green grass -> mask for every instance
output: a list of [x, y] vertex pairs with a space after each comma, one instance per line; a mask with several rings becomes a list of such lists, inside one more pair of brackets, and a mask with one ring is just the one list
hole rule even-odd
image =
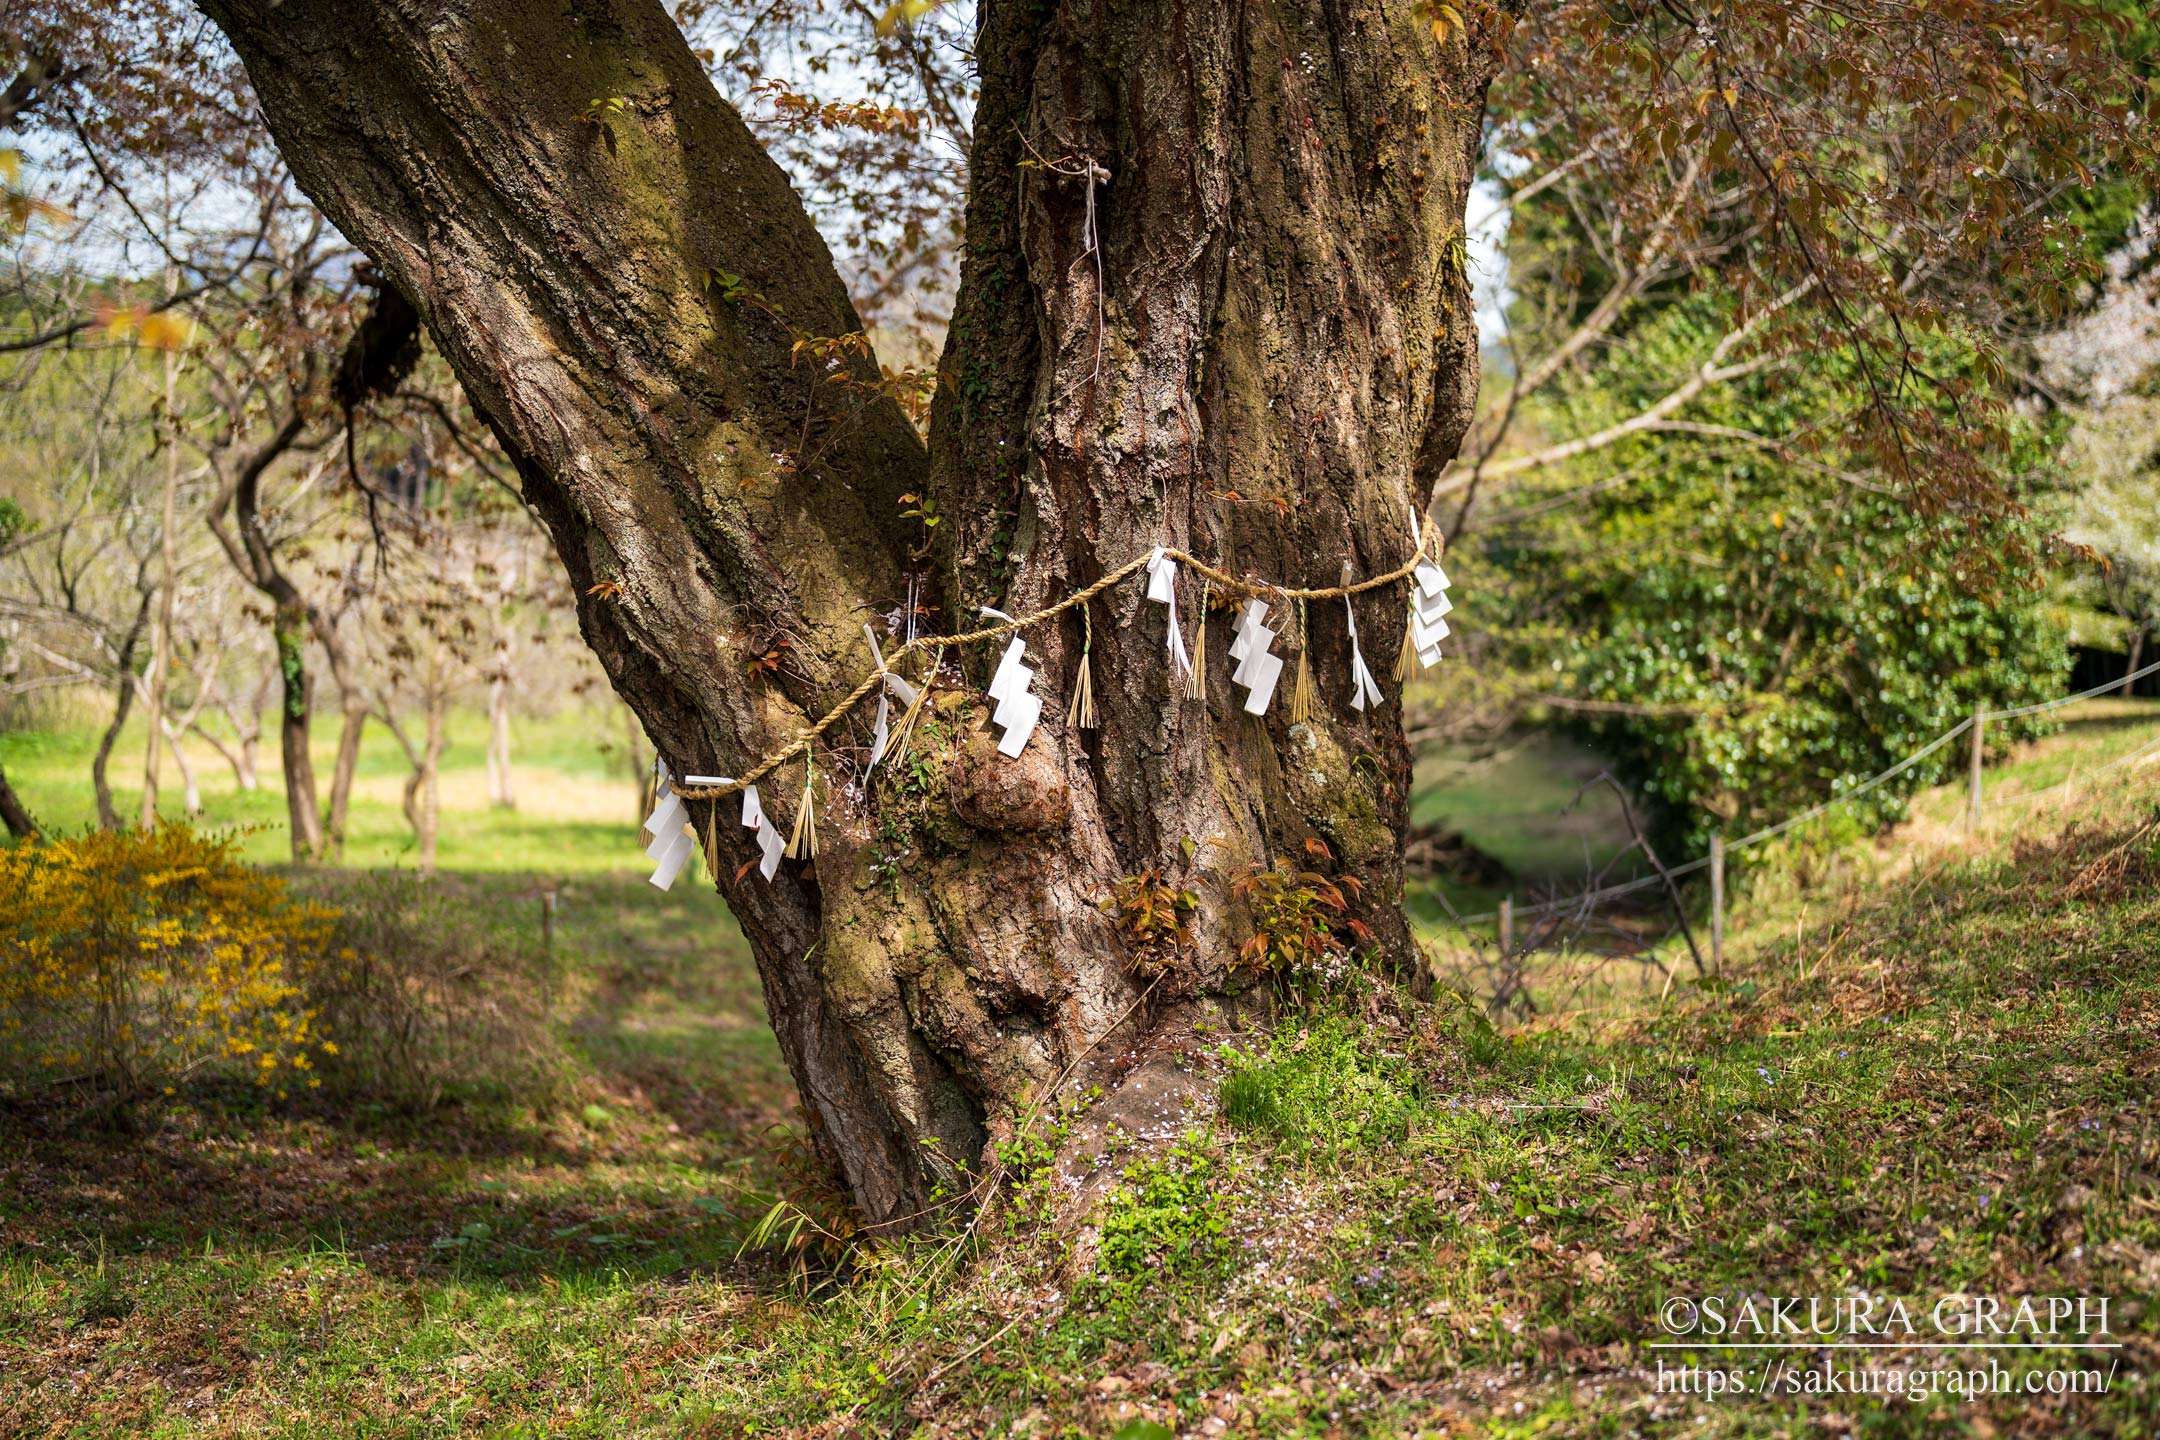
[[[2059, 809], [2064, 803], [2077, 804], [2075, 785], [2069, 796], [2035, 794], [2081, 777], [2091, 777], [2102, 767], [2160, 739], [2160, 699], [2092, 700], [2061, 711], [2062, 728], [2055, 734], [2006, 754], [1991, 752], [1983, 775], [1984, 820], [1994, 829], [2007, 830], [2024, 823], [2032, 804]], [[1922, 794], [1910, 808], [1913, 822], [1943, 828], [1963, 823], [1967, 794], [1966, 785], [1957, 782]], [[2124, 771], [2118, 770], [2095, 781], [2105, 792], [2124, 783]], [[2153, 774], [2151, 767], [2141, 767], [2142, 774]], [[1953, 744], [1965, 747], [1963, 738]]]
[[[520, 808], [502, 811], [488, 807], [484, 782], [486, 717], [469, 711], [452, 714], [443, 764], [443, 809], [438, 862], [444, 870], [570, 873], [649, 868], [638, 848], [636, 794], [623, 757], [618, 714], [574, 708], [545, 719], [520, 719], [513, 729], [513, 773]], [[0, 732], [0, 761], [14, 787], [43, 825], [65, 832], [96, 822], [89, 774], [100, 730], [83, 725], [54, 730]], [[398, 802], [410, 766], [398, 742], [378, 723], [365, 730], [348, 829], [346, 863], [358, 868], [413, 867], [416, 844]], [[185, 742], [203, 794], [202, 825], [245, 828], [244, 854], [260, 864], [289, 860], [290, 842], [274, 728], [265, 735], [258, 790], [243, 791], [225, 761], [198, 739]], [[109, 764], [115, 807], [132, 820], [140, 805], [144, 731], [138, 716], [126, 728]], [[326, 804], [337, 739], [337, 716], [318, 716], [312, 752], [322, 802]], [[181, 814], [179, 779], [168, 755], [162, 763], [163, 814]]]
[[[248, 1088], [197, 1083], [140, 1115], [133, 1134], [84, 1126], [64, 1102], [0, 1098], [0, 1362], [0, 1430], [10, 1434], [443, 1433], [536, 1403], [544, 1414], [598, 1374], [617, 1381], [715, 1302], [769, 1288], [765, 1256], [737, 1257], [744, 1236], [790, 1173], [783, 1131], [795, 1118], [793, 1090], [758, 1001], [754, 968], [723, 904], [704, 886], [658, 895], [640, 877], [592, 871], [559, 882], [556, 944], [566, 982], [557, 1014], [574, 1069], [569, 1089], [546, 1099], [471, 1090], [421, 1113], [324, 1092], [281, 1105]], [[534, 875], [485, 871], [440, 879], [468, 924], [538, 944]], [[344, 880], [320, 872], [299, 883], [334, 900]]]
[[[1619, 800], [1607, 785], [1583, 791], [1607, 767], [1596, 754], [1563, 734], [1525, 729], [1508, 735], [1492, 755], [1446, 745], [1420, 758], [1411, 803], [1411, 822], [1453, 830], [1513, 873], [1525, 898], [1531, 889], [1580, 889], [1633, 842]], [[1487, 910], [1512, 888], [1445, 883], [1439, 887], [1458, 911]], [[1613, 880], [1631, 879], [1638, 867], [1631, 862], [1613, 871]], [[1427, 919], [1439, 919], [1439, 906], [1427, 902]]]
[[[1923, 796], [1906, 831], [1796, 878], [1765, 873], [1743, 901], [1723, 983], [1609, 984], [1584, 956], [1538, 957], [1528, 979], [1540, 1013], [1495, 1027], [1477, 1004], [1366, 983], [1268, 1027], [1208, 1037], [1220, 1098], [1169, 1151], [1131, 1139], [1113, 1146], [1096, 1228], [1045, 1222], [1063, 1185], [1040, 1145], [1015, 1145], [1017, 1189], [971, 1228], [884, 1246], [744, 1247], [776, 1189], [830, 1230], [843, 1219], [781, 1130], [792, 1102], [740, 942], [710, 891], [563, 863], [561, 1026], [576, 1066], [570, 1091], [545, 1103], [467, 1095], [428, 1115], [277, 1104], [206, 1088], [182, 1094], [130, 1136], [84, 1131], [58, 1109], [0, 1110], [0, 1433], [77, 1436], [1157, 1435], [1625, 1435], [2150, 1436], [2160, 1416], [2160, 828], [2160, 764], [2117, 773], [2074, 806], [2003, 815], [1975, 842], [1954, 834], [1958, 787]], [[1659, 1309], [1671, 1294], [1838, 1294], [1856, 1286], [1929, 1300], [1946, 1293], [2110, 1295], [2124, 1350], [2110, 1395], [1969, 1403], [1680, 1397], [1655, 1392]], [[2151, 707], [2075, 726], [1990, 772], [2004, 795], [2133, 748], [2154, 732]], [[481, 870], [447, 877], [479, 925], [530, 926], [535, 874]], [[2036, 1351], [2009, 1368], [2067, 1363]]]

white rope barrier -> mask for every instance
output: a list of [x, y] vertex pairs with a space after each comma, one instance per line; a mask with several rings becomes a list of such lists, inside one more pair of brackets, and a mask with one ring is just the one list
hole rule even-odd
[[2073, 695], [2014, 709], [1987, 713], [1987, 720], [2020, 718], [2099, 696], [2113, 690], [2122, 689], [2127, 694], [2129, 687], [2138, 680], [2160, 671], [2160, 660], [2127, 675]]
[[[1725, 844], [1727, 853], [1775, 838], [1867, 794], [1916, 765], [1971, 729], [1976, 717], [1967, 717], [1919, 750], [1845, 792], [1778, 823]], [[1704, 856], [1650, 875], [1566, 897], [1513, 908], [1513, 915], [1526, 916], [1593, 906], [1663, 884], [1666, 877], [1677, 879], [1708, 868], [1710, 857]], [[2120, 690], [2126, 691], [2138, 680], [2160, 671], [2160, 660], [2124, 676], [2085, 691], [2028, 706], [1980, 713], [1983, 721], [2016, 719], [2057, 709]], [[2026, 801], [2074, 783], [2076, 779], [2096, 777], [2160, 751], [2158, 740], [2131, 754], [2060, 785], [2014, 797], [2009, 801]], [[1457, 927], [1496, 922], [1497, 910], [1451, 918]]]

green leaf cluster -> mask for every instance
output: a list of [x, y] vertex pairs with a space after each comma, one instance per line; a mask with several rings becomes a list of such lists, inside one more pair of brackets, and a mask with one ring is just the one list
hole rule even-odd
[[[2069, 653], [2041, 592], [2045, 588], [2046, 524], [2034, 514], [1924, 513], [1896, 481], [1868, 469], [1847, 444], [1869, 380], [1832, 341], [1706, 390], [1682, 412], [1690, 431], [1645, 433], [1544, 471], [1501, 494], [1458, 559], [1477, 628], [1495, 636], [1526, 689], [1615, 708], [1561, 712], [1647, 797], [1665, 836], [1687, 846], [1782, 818], [1850, 789], [1919, 749], [1983, 704], [2002, 709], [2061, 694]], [[1711, 292], [1675, 300], [1573, 379], [1534, 398], [1529, 421], [1551, 439], [1593, 433], [1644, 411], [1698, 366], [1739, 320], [1730, 299]], [[1854, 807], [1861, 824], [1896, 818], [1903, 795], [1942, 779], [1964, 756], [1953, 744]], [[1978, 353], [1953, 335], [1918, 338], [1920, 386], [1977, 373]], [[2048, 481], [2043, 437], [2020, 424], [2012, 452], [1992, 459], [2025, 495], [2044, 499]], [[2032, 735], [2046, 723], [2029, 719], [1989, 730], [1998, 740]]]

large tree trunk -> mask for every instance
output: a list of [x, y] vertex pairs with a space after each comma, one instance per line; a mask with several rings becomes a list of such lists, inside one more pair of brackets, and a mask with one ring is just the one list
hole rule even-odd
[[[897, 406], [859, 394], [851, 406], [793, 353], [795, 339], [859, 329], [825, 247], [777, 168], [715, 93], [657, 0], [569, 4], [204, 0], [245, 59], [273, 131], [304, 188], [413, 301], [518, 468], [568, 570], [586, 638], [674, 771], [741, 773], [848, 692], [870, 664], [860, 627], [902, 599], [914, 530], [897, 497], [929, 487], [944, 519], [929, 593], [952, 629], [987, 602], [1016, 613], [1059, 597], [1161, 542], [1291, 585], [1392, 570], [1409, 553], [1411, 518], [1462, 435], [1475, 386], [1475, 330], [1459, 247], [1489, 48], [1433, 39], [1430, 11], [1410, 0], [1219, 7], [986, 1], [967, 260], [927, 458]], [[1229, 987], [1252, 920], [1229, 890], [1233, 872], [1324, 840], [1359, 881], [1378, 959], [1409, 962], [1398, 861], [1408, 770], [1397, 705], [1351, 713], [1342, 603], [1312, 607], [1310, 657], [1324, 697], [1314, 724], [1288, 724], [1288, 682], [1264, 721], [1241, 715], [1216, 615], [1206, 704], [1168, 698], [1162, 611], [1127, 584], [1092, 604], [1098, 731], [1069, 734], [1060, 720], [1083, 634], [1077, 611], [1027, 634], [1046, 721], [1018, 761], [998, 758], [979, 705], [948, 694], [931, 748], [947, 778], [929, 798], [824, 783], [817, 864], [735, 880], [748, 841], [723, 800], [713, 868], [757, 955], [772, 1019], [821, 1145], [875, 1221], [921, 1212], [1025, 1105], [1070, 1075], [1117, 1070]], [[1191, 944], [1150, 996], [1106, 904], [1120, 878], [1153, 870], [1201, 896]], [[1397, 586], [1359, 600], [1369, 661], [1387, 671], [1405, 608]], [[821, 775], [856, 777], [864, 726], [857, 719], [817, 747]], [[805, 777], [797, 759], [762, 786], [776, 814], [791, 814]], [[876, 877], [896, 835], [911, 854], [897, 888]], [[994, 655], [947, 656], [978, 684]], [[777, 673], [751, 665], [787, 640]]]

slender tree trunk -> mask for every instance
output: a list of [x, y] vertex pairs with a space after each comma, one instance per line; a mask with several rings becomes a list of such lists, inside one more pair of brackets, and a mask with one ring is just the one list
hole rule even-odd
[[344, 856], [351, 794], [369, 712], [364, 702], [357, 703], [349, 696], [343, 710], [339, 741], [330, 791], [326, 828], [327, 854], [341, 860]]
[[146, 717], [146, 737], [142, 789], [137, 824], [147, 831], [157, 825], [160, 782], [160, 755], [165, 746], [164, 727], [164, 701], [168, 675], [167, 659], [168, 633], [162, 624], [167, 617], [161, 614], [159, 625], [152, 627], [152, 656], [148, 679], [144, 682]]
[[[1430, 11], [1412, 0], [1185, 7], [1112, 0], [985, 0], [966, 260], [927, 456], [866, 360], [847, 368], [861, 403], [810, 405], [794, 342], [860, 329], [827, 252], [783, 176], [712, 87], [657, 0], [537, 7], [478, 0], [451, 14], [388, 0], [204, 0], [244, 57], [271, 128], [302, 186], [413, 302], [512, 459], [566, 566], [586, 639], [675, 772], [737, 773], [800, 734], [868, 670], [861, 621], [900, 602], [919, 530], [900, 518], [899, 494], [928, 489], [944, 518], [927, 591], [947, 622], [1044, 605], [1161, 543], [1290, 585], [1320, 586], [1399, 565], [1434, 476], [1459, 444], [1477, 381], [1475, 327], [1460, 247], [1492, 37], [1434, 36]], [[932, 796], [851, 795], [867, 713], [817, 747], [820, 855], [773, 880], [733, 879], [749, 843], [723, 800], [713, 869], [756, 954], [773, 1023], [821, 1147], [874, 1221], [905, 1221], [956, 1190], [1029, 1104], [1070, 1078], [1160, 1096], [1180, 1035], [1230, 991], [1255, 919], [1232, 889], [1240, 872], [1323, 845], [1362, 887], [1360, 949], [1406, 969], [1416, 953], [1399, 902], [1407, 760], [1395, 695], [1376, 713], [1348, 709], [1348, 631], [1339, 601], [1312, 607], [1306, 639], [1326, 699], [1311, 724], [1288, 723], [1288, 685], [1262, 720], [1243, 715], [1215, 634], [1205, 703], [1170, 698], [1162, 609], [1129, 584], [1093, 602], [1095, 732], [1068, 732], [1061, 721], [1084, 631], [1076, 611], [1025, 636], [1045, 723], [1017, 761], [1001, 759], [972, 688], [949, 689], [921, 752], [941, 777]], [[1151, 986], [1104, 903], [1124, 877], [1152, 876], [1199, 895], [1192, 945]], [[1406, 605], [1399, 586], [1356, 602], [1374, 671], [1388, 671]], [[799, 758], [764, 782], [767, 806], [791, 817], [806, 781]], [[593, 125], [565, 95], [621, 97], [621, 113]], [[910, 853], [898, 888], [877, 881], [897, 827]], [[979, 678], [995, 655], [948, 656]], [[788, 640], [777, 672], [753, 663]]]
[[117, 684], [113, 718], [101, 737], [92, 762], [93, 788], [100, 829], [119, 830], [122, 823], [114, 803], [109, 777], [110, 757], [133, 705], [134, 687], [132, 675], [123, 675]]
[[436, 870], [440, 815], [439, 774], [444, 745], [448, 698], [447, 690], [437, 688], [428, 695], [425, 708], [424, 737], [416, 776], [418, 791], [414, 822], [418, 848], [417, 871], [423, 878], [432, 877]]
[[407, 758], [409, 771], [401, 789], [401, 812], [414, 836], [417, 851], [423, 838], [423, 791], [428, 779], [428, 748], [432, 732], [432, 696], [424, 698], [424, 716], [421, 742], [417, 743], [393, 711], [386, 707], [380, 713], [381, 720], [397, 741]]
[[244, 792], [253, 792], [259, 787], [259, 758], [262, 710], [276, 671], [266, 668], [244, 705], [236, 702], [223, 688], [222, 680], [212, 679], [217, 688], [217, 708], [234, 730], [236, 739], [229, 745], [198, 720], [189, 727], [216, 751], [233, 771], [236, 785]]
[[169, 722], [162, 722], [161, 729], [183, 783], [183, 799], [184, 813], [192, 820], [200, 815], [202, 807], [200, 789], [193, 767], [180, 743], [183, 732], [174, 728]]
[[310, 745], [311, 725], [311, 694], [306, 662], [306, 646], [309, 628], [304, 606], [296, 599], [278, 604], [273, 616], [273, 639], [281, 676], [280, 713], [280, 747], [293, 858], [298, 863], [320, 857], [324, 845]]
[[144, 591], [131, 625], [116, 653], [116, 692], [113, 718], [102, 735], [92, 763], [93, 787], [99, 826], [106, 830], [119, 830], [123, 824], [114, 804], [108, 773], [110, 758], [131, 710], [139, 678], [133, 672], [134, 657], [148, 620], [152, 595]]
[[276, 673], [274, 665], [264, 670], [249, 698], [245, 718], [246, 724], [242, 726], [241, 717], [228, 708], [227, 716], [235, 725], [240, 761], [238, 777], [244, 790], [251, 792], [259, 788], [262, 712]]
[[235, 767], [236, 776], [243, 790], [249, 792], [259, 789], [261, 728], [258, 714], [254, 725], [239, 737]]
[[229, 744], [199, 720], [190, 729], [194, 733], [214, 750], [233, 772], [236, 788], [246, 792], [256, 788], [251, 756], [247, 755], [244, 743]]
[[[177, 578], [175, 519], [180, 470], [177, 433], [165, 435], [166, 471], [162, 502], [160, 540], [161, 574], [156, 622], [152, 637], [153, 652], [145, 702], [147, 713], [144, 778], [138, 823], [143, 830], [155, 827], [158, 817], [160, 751], [167, 743], [165, 713], [171, 677], [172, 629]], [[178, 354], [168, 350], [164, 356], [164, 402], [167, 421], [176, 416], [175, 390], [179, 364]], [[194, 814], [199, 805], [191, 800], [187, 813]], [[187, 781], [192, 794], [192, 777]]]
[[2122, 694], [2127, 698], [2135, 693], [2135, 682], [2126, 677], [2134, 676], [2141, 667], [2145, 638], [2145, 631], [2142, 623], [2134, 621], [2132, 625], [2129, 653], [2125, 671], [2126, 679]]
[[489, 685], [489, 711], [490, 727], [487, 760], [490, 805], [495, 808], [515, 810], [516, 802], [510, 762], [511, 749], [508, 659], [507, 647], [498, 647], [495, 670]]
[[[267, 472], [299, 442], [307, 424], [306, 407], [296, 394], [290, 411], [271, 436], [239, 462], [220, 501], [211, 507], [209, 525], [237, 571], [271, 603], [270, 621], [273, 659], [280, 686], [279, 709], [280, 746], [293, 860], [301, 863], [321, 856], [322, 827], [310, 750], [311, 694], [306, 648], [314, 617], [303, 595], [283, 570], [261, 521], [261, 487]], [[225, 528], [223, 509], [230, 504], [233, 529]]]
[[11, 837], [18, 840], [34, 838], [40, 833], [34, 819], [8, 781], [3, 768], [0, 768], [0, 823], [4, 823]]

